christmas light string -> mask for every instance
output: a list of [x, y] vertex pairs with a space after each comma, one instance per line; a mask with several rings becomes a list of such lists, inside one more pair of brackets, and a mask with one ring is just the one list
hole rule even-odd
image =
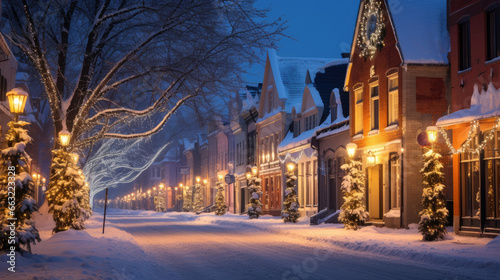
[[308, 155], [302, 150], [298, 156], [298, 157], [295, 158], [289, 153], [288, 152], [282, 160], [281, 157], [278, 156], [278, 158], [281, 164], [283, 164], [285, 163], [287, 159], [289, 159], [296, 164], [298, 163], [303, 156], [307, 156], [309, 158], [318, 156], [317, 155], [317, 151], [313, 151], [310, 155]]
[[445, 140], [446, 144], [450, 150], [452, 154], [457, 154], [466, 152], [470, 152], [478, 154], [484, 149], [490, 140], [494, 138], [495, 133], [500, 126], [500, 118], [497, 118], [493, 127], [488, 132], [485, 136], [482, 142], [475, 148], [471, 148], [471, 143], [479, 127], [479, 122], [476, 120], [471, 123], [468, 135], [466, 140], [459, 149], [455, 149], [452, 144], [446, 132], [443, 128], [439, 128], [439, 130]]

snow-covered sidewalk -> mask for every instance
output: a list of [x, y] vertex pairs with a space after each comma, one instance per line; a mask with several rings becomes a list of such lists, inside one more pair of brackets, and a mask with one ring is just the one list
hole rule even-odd
[[450, 234], [446, 240], [434, 242], [423, 242], [420, 235], [413, 226], [410, 230], [365, 227], [357, 231], [347, 231], [339, 224], [310, 226], [307, 219], [301, 219], [298, 224], [285, 224], [278, 217], [262, 216], [257, 220], [249, 220], [247, 216], [227, 214], [219, 218], [212, 213], [197, 215], [190, 213], [155, 213], [151, 211], [138, 211], [111, 209], [107, 218], [106, 233], [102, 235], [102, 215], [97, 208], [85, 231], [71, 230], [51, 235], [52, 223], [45, 215], [36, 218], [43, 240], [33, 248], [34, 255], [30, 257], [17, 257], [16, 274], [8, 274], [5, 256], [1, 256], [0, 279], [220, 279], [229, 277], [235, 279], [331, 279], [333, 272], [341, 279], [362, 279], [374, 274], [381, 278], [440, 279], [444, 278], [471, 279], [500, 279], [500, 238], [492, 239], [464, 237]]

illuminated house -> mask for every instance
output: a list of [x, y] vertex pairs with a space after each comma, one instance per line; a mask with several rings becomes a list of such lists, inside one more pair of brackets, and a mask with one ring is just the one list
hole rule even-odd
[[366, 205], [373, 223], [393, 227], [405, 227], [419, 221], [418, 214], [421, 210], [422, 178], [419, 172], [422, 166], [422, 150], [417, 141], [417, 136], [447, 112], [450, 95], [448, 64], [449, 37], [446, 24], [447, 8], [445, 0], [399, 1], [365, 0], [360, 2], [344, 89], [350, 93], [350, 140], [358, 146], [356, 158], [362, 161], [364, 170], [367, 175]]
[[439, 119], [437, 126], [452, 132], [452, 138], [441, 137], [441, 141], [447, 142], [448, 150], [453, 154], [453, 193], [454, 197], [453, 224], [455, 233], [479, 236], [494, 236], [500, 234], [500, 135], [499, 131], [500, 103], [500, 3], [496, 1], [481, 0], [471, 1], [461, 1], [451, 0], [448, 21], [450, 26], [451, 48], [450, 64], [452, 97], [452, 113]]

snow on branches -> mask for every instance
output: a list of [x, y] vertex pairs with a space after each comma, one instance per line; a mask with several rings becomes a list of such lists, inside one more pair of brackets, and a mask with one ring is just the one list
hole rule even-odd
[[297, 177], [291, 172], [287, 172], [286, 177], [286, 185], [287, 187], [285, 191], [285, 199], [283, 203], [284, 207], [282, 211], [282, 217], [285, 223], [289, 222], [296, 223], [300, 215], [298, 210], [300, 205], [299, 204], [297, 194], [295, 190], [295, 184]]
[[219, 182], [217, 182], [216, 185], [217, 190], [216, 197], [216, 208], [215, 213], [217, 216], [221, 216], [225, 214], [227, 209], [227, 207], [225, 203], [225, 198], [224, 193], [225, 189], [223, 183]]
[[424, 241], [431, 241], [444, 238], [446, 231], [445, 226], [447, 222], [448, 211], [446, 208], [446, 201], [444, 191], [445, 187], [444, 180], [443, 166], [440, 160], [442, 156], [430, 148], [423, 156], [424, 167], [420, 171], [423, 177], [423, 186], [422, 203], [423, 209], [419, 214], [420, 218], [419, 227], [419, 232], [422, 233]]
[[50, 181], [46, 195], [49, 207], [49, 211], [52, 215], [56, 225], [53, 231], [57, 232], [69, 229], [81, 230], [85, 229], [84, 222], [91, 216], [91, 210], [89, 202], [89, 189], [85, 182], [81, 171], [74, 161], [71, 154], [63, 150], [53, 150], [53, 159], [51, 168]]
[[365, 223], [369, 216], [363, 201], [365, 194], [365, 175], [361, 170], [362, 162], [351, 160], [350, 162], [341, 166], [341, 169], [346, 172], [341, 186], [344, 196], [344, 203], [341, 207], [341, 212], [338, 219], [343, 223], [346, 229], [352, 229], [356, 230]]
[[248, 214], [250, 219], [257, 218], [262, 214], [262, 205], [261, 198], [262, 194], [261, 183], [261, 179], [257, 177], [252, 175], [252, 176], [249, 181], [249, 183], [247, 187], [249, 191], [250, 197], [250, 202], [248, 206]]
[[0, 250], [6, 250], [12, 246], [16, 251], [25, 252], [23, 246], [31, 253], [31, 244], [42, 241], [34, 223], [31, 219], [32, 212], [39, 210], [36, 202], [32, 197], [34, 194], [34, 185], [30, 175], [29, 165], [31, 160], [27, 153], [24, 150], [25, 146], [31, 141], [24, 126], [30, 125], [26, 122], [8, 122], [9, 129], [5, 137], [7, 144], [7, 148], [1, 150], [0, 159]]
[[197, 183], [194, 187], [195, 192], [194, 195], [193, 211], [197, 214], [201, 214], [201, 212], [203, 209], [204, 204], [203, 199], [203, 190], [201, 184]]

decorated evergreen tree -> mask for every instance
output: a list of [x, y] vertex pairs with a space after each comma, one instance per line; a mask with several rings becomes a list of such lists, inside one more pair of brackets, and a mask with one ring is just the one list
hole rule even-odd
[[287, 180], [286, 181], [286, 185], [287, 187], [285, 191], [284, 208], [282, 211], [282, 217], [285, 223], [289, 222], [296, 223], [300, 215], [298, 210], [300, 205], [299, 204], [296, 191], [295, 190], [295, 182], [297, 179], [293, 172], [293, 168], [291, 166], [289, 170], [286, 175]]
[[50, 179], [49, 188], [46, 194], [49, 207], [49, 211], [52, 215], [56, 225], [53, 231], [57, 232], [69, 229], [81, 230], [85, 229], [84, 222], [91, 216], [90, 207], [88, 200], [88, 191], [86, 190], [84, 178], [81, 171], [72, 158], [71, 154], [61, 149], [52, 151], [53, 156]]
[[343, 178], [341, 189], [344, 195], [344, 203], [341, 207], [341, 212], [338, 219], [343, 223], [346, 229], [352, 229], [356, 230], [365, 223], [369, 216], [363, 201], [365, 193], [365, 175], [361, 170], [362, 162], [351, 160], [350, 162], [341, 166], [341, 169], [347, 173]]
[[223, 183], [219, 182], [217, 182], [216, 186], [217, 190], [216, 197], [216, 209], [215, 214], [219, 216], [225, 215], [227, 207], [225, 203], [224, 191], [225, 191]]
[[193, 207], [192, 198], [192, 191], [191, 187], [186, 187], [185, 190], [185, 195], [183, 201], [183, 210], [184, 212], [188, 212], [192, 211], [192, 205]]
[[430, 148], [423, 156], [424, 166], [420, 171], [423, 177], [423, 186], [422, 203], [423, 209], [419, 214], [420, 218], [419, 227], [419, 232], [422, 233], [424, 241], [432, 241], [445, 236], [446, 230], [445, 226], [447, 222], [448, 211], [446, 208], [446, 201], [444, 191], [444, 175], [442, 171], [443, 166], [440, 160], [442, 156]]
[[[31, 245], [41, 241], [39, 234], [34, 222], [31, 218], [32, 213], [38, 210], [37, 202], [31, 197], [34, 193], [34, 184], [32, 179], [29, 174], [29, 163], [31, 159], [24, 149], [31, 140], [25, 128], [29, 123], [22, 121], [8, 123], [9, 129], [5, 137], [7, 148], [1, 151], [0, 160], [0, 222], [1, 226], [0, 231], [0, 250], [10, 250], [11, 246], [15, 247], [15, 251], [25, 252], [24, 246], [31, 253]], [[13, 239], [8, 237], [15, 233]]]
[[250, 219], [257, 218], [262, 214], [262, 205], [261, 198], [262, 194], [261, 185], [261, 179], [257, 177], [253, 174], [251, 178], [250, 178], [248, 187], [250, 196], [250, 202], [248, 206], [248, 214]]
[[202, 188], [201, 184], [197, 183], [194, 187], [195, 192], [194, 195], [194, 200], [193, 209], [196, 214], [201, 214], [201, 212], [203, 208], [204, 205]]

